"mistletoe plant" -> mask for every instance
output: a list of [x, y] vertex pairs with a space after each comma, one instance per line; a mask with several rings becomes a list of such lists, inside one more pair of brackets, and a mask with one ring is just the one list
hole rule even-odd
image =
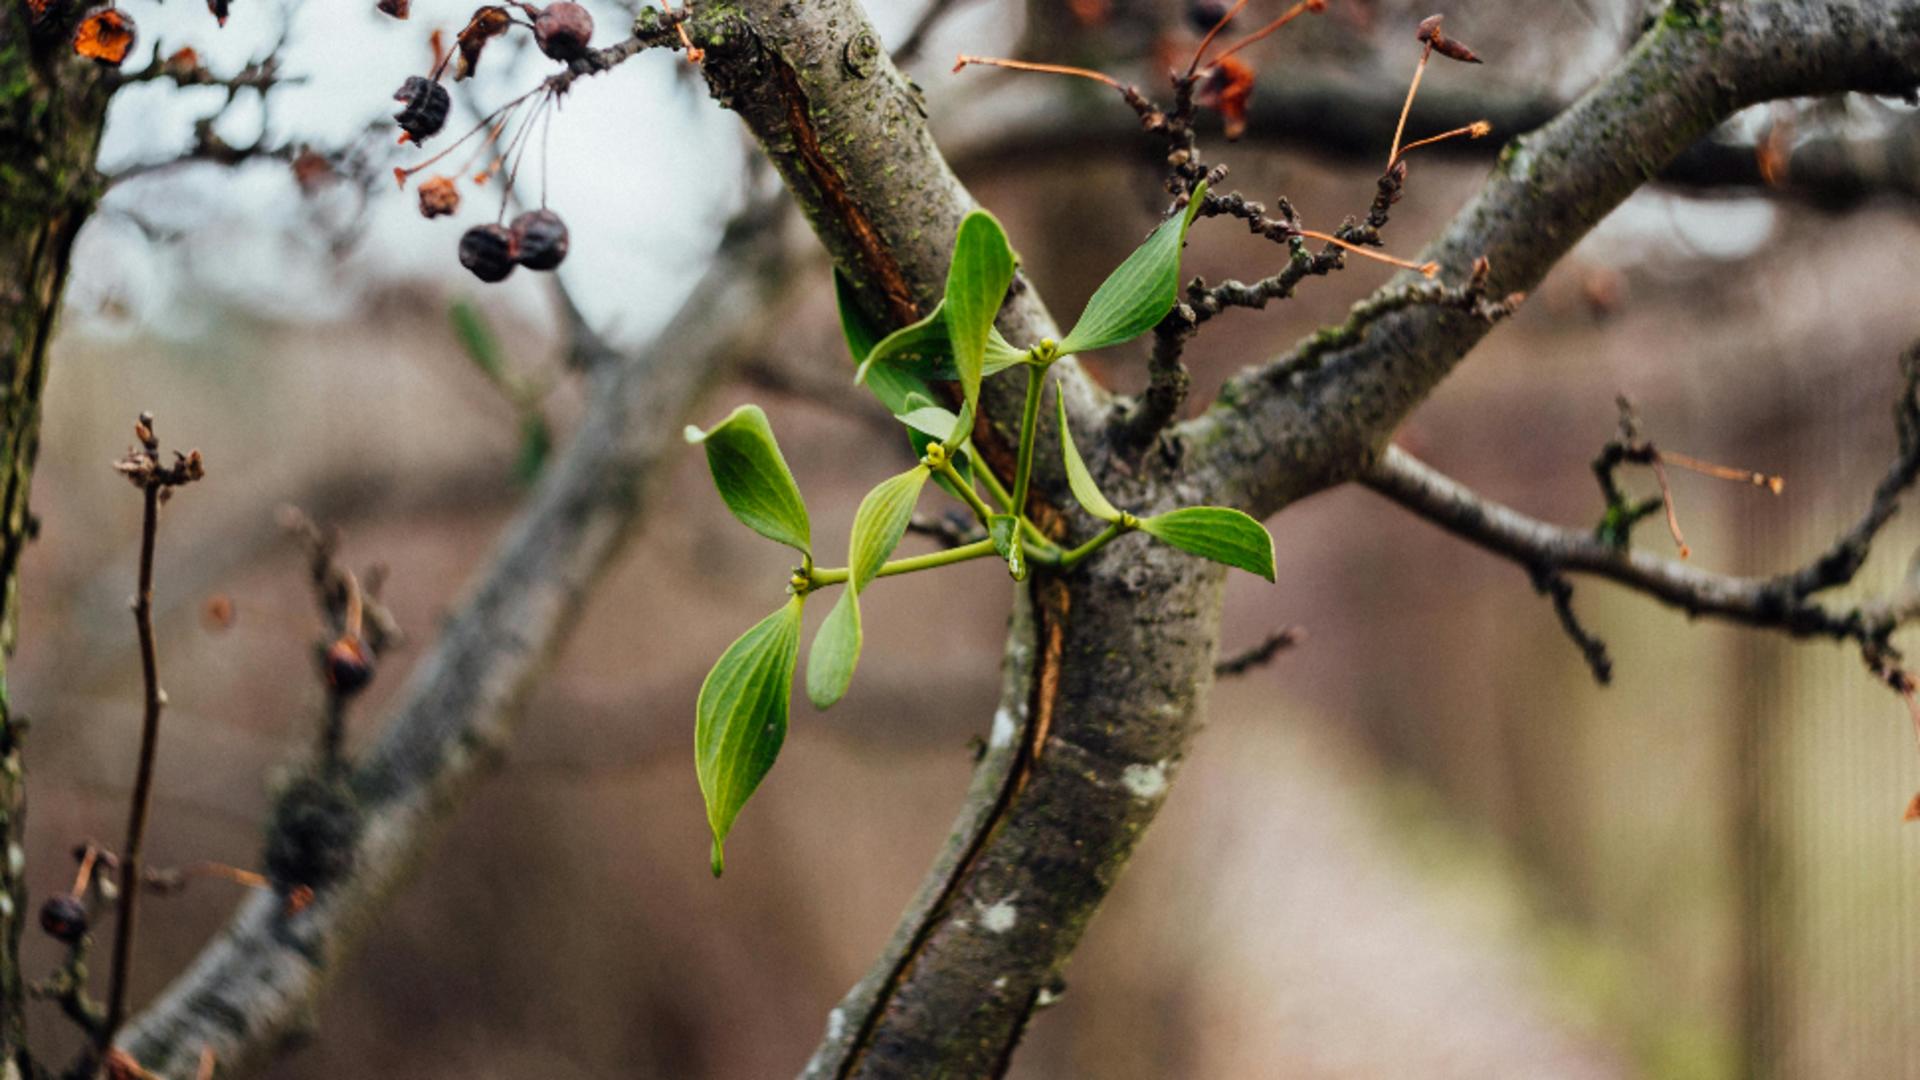
[[[786, 735], [805, 604], [817, 590], [843, 586], [812, 642], [805, 678], [807, 697], [820, 710], [836, 704], [851, 684], [862, 646], [860, 596], [877, 579], [988, 557], [1003, 559], [1016, 583], [1036, 567], [1055, 574], [1069, 571], [1123, 534], [1137, 530], [1187, 552], [1274, 579], [1273, 542], [1261, 524], [1236, 509], [1197, 506], [1141, 518], [1115, 507], [1099, 489], [1072, 441], [1063, 400], [1056, 405], [1065, 470], [1074, 498], [1106, 527], [1077, 547], [1062, 548], [1026, 515], [1034, 449], [1050, 366], [1061, 357], [1123, 344], [1153, 329], [1176, 303], [1185, 235], [1206, 191], [1204, 184], [1100, 285], [1064, 341], [1042, 340], [1023, 349], [1006, 342], [993, 323], [1013, 280], [1017, 260], [997, 219], [982, 210], [967, 215], [958, 228], [942, 302], [928, 316], [881, 339], [851, 301], [847, 279], [836, 276], [843, 329], [858, 368], [857, 382], [867, 385], [905, 427], [919, 463], [871, 489], [856, 510], [845, 567], [816, 566], [807, 508], [762, 409], [745, 404], [705, 433], [690, 426], [687, 439], [704, 447], [715, 484], [728, 507], [748, 527], [801, 553], [788, 584], [789, 600], [731, 644], [705, 679], [697, 703], [696, 766], [713, 836], [712, 872], [722, 873], [724, 841], [742, 807], [770, 769]], [[1011, 493], [987, 468], [974, 469], [970, 437], [983, 379], [1017, 367], [1025, 368], [1026, 389]], [[980, 540], [928, 554], [891, 559], [929, 479], [971, 509], [985, 534]], [[933, 381], [957, 381], [962, 401], [958, 415], [936, 404], [930, 392]]]

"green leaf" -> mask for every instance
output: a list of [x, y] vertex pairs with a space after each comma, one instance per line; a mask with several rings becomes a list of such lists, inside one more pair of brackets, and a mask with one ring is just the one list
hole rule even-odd
[[951, 361], [952, 351], [944, 315], [945, 301], [930, 314], [887, 335], [870, 350], [856, 373], [856, 383], [865, 383], [875, 367], [883, 365], [934, 364]]
[[484, 315], [470, 303], [462, 300], [453, 303], [449, 312], [455, 335], [466, 355], [489, 380], [504, 389], [508, 382], [503, 353], [498, 341]]
[[533, 483], [551, 455], [553, 441], [550, 428], [539, 409], [529, 407], [522, 415], [520, 423], [521, 433], [521, 443], [515, 466], [516, 479], [524, 485]]
[[[960, 418], [943, 408], [926, 403], [916, 395], [907, 402], [913, 408], [895, 416], [909, 428], [909, 440], [916, 458], [924, 457], [929, 446], [958, 435], [962, 436], [948, 451], [955, 468], [967, 482], [972, 483], [970, 444], [963, 435], [971, 431], [971, 422], [963, 426]], [[959, 501], [966, 501], [945, 475], [936, 473], [932, 478], [942, 489]]]
[[1122, 516], [1098, 488], [1077, 449], [1073, 440], [1064, 403], [1064, 394], [1056, 387], [1056, 396], [1063, 457], [1070, 488], [1077, 502], [1091, 515], [1108, 522], [1118, 522]]
[[836, 300], [843, 333], [851, 355], [856, 364], [863, 362], [884, 334], [866, 315], [859, 305], [856, 285], [836, 267], [834, 277]]
[[740, 810], [772, 766], [786, 735], [791, 689], [797, 663], [803, 596], [797, 596], [746, 632], [723, 653], [704, 681], [696, 705], [696, 767], [713, 837], [711, 867], [716, 877], [724, 870], [724, 842]]
[[844, 336], [855, 364], [862, 369], [865, 384], [890, 412], [899, 413], [905, 410], [905, 402], [909, 394], [928, 392], [926, 381], [902, 366], [888, 365], [870, 373], [865, 372], [865, 364], [874, 347], [887, 335], [865, 315], [858, 302], [855, 286], [845, 274], [836, 269], [834, 275], [837, 303]]
[[989, 533], [997, 553], [1007, 562], [1010, 574], [1016, 582], [1025, 580], [1028, 574], [1028, 568], [1024, 557], [1023, 538], [1017, 517], [1009, 514], [996, 514], [990, 516], [988, 521]]
[[857, 591], [844, 588], [837, 602], [818, 630], [809, 654], [806, 681], [807, 696], [816, 708], [824, 710], [836, 703], [846, 692], [852, 680], [862, 646], [861, 617]]
[[936, 440], [944, 440], [957, 427], [958, 417], [947, 409], [933, 405], [924, 405], [900, 414], [895, 417], [912, 430]]
[[1028, 351], [1017, 348], [1008, 342], [995, 326], [989, 332], [985, 353], [984, 376], [990, 376], [1015, 365], [1029, 361]]
[[924, 465], [918, 465], [904, 473], [884, 481], [869, 492], [856, 511], [849, 548], [850, 588], [863, 592], [903, 537], [919, 494], [931, 471]]
[[763, 411], [756, 405], [743, 405], [733, 411], [725, 420], [704, 433], [690, 424], [684, 435], [689, 443], [704, 444], [710, 470], [720, 495], [739, 520], [762, 535], [810, 555], [810, 524], [806, 507]]
[[987, 342], [1014, 275], [1015, 259], [1001, 225], [985, 210], [974, 210], [963, 219], [957, 232], [943, 303], [951, 354], [961, 383], [964, 402], [969, 405], [976, 403], [984, 373]]
[[1272, 582], [1276, 576], [1273, 544], [1270, 536], [1259, 522], [1238, 510], [1215, 507], [1192, 507], [1139, 520], [1139, 528], [1173, 547], [1218, 562], [1254, 573]]
[[[944, 299], [926, 318], [885, 336], [860, 362], [860, 371], [854, 372], [854, 382], [864, 382], [887, 407], [899, 414], [898, 400], [913, 390], [926, 391], [928, 382], [949, 382], [960, 378], [960, 367], [956, 365], [947, 331], [947, 303]], [[980, 377], [995, 375], [1027, 360], [1027, 351], [1008, 344], [996, 326], [987, 333], [987, 350]], [[892, 390], [889, 380], [900, 389]]]
[[960, 414], [956, 417], [948, 435], [944, 437], [943, 448], [951, 454], [967, 443], [974, 427], [974, 406], [970, 402], [964, 404]]
[[1206, 184], [1199, 185], [1185, 210], [1164, 222], [1102, 283], [1059, 348], [1062, 355], [1095, 350], [1126, 342], [1152, 329], [1171, 309], [1178, 298], [1182, 251], [1187, 231], [1203, 200]]

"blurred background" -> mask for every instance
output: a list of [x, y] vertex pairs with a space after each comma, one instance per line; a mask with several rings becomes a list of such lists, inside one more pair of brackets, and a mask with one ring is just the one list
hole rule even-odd
[[[1273, 520], [1281, 584], [1232, 580], [1222, 652], [1298, 624], [1309, 640], [1215, 691], [1194, 759], [1017, 1057], [1017, 1077], [1920, 1077], [1920, 831], [1899, 821], [1920, 775], [1908, 713], [1845, 649], [1689, 620], [1607, 584], [1579, 583], [1575, 605], [1616, 657], [1615, 685], [1600, 689], [1522, 572], [1355, 488], [1321, 495]], [[284, 161], [156, 168], [115, 186], [81, 238], [50, 385], [13, 695], [33, 721], [31, 876], [42, 896], [68, 878], [70, 844], [119, 835], [135, 748], [141, 686], [130, 618], [140, 501], [108, 467], [148, 408], [166, 444], [201, 448], [210, 474], [168, 507], [159, 562], [162, 657], [169, 697], [151, 858], [255, 865], [271, 780], [311, 744], [321, 700], [309, 653], [317, 631], [300, 550], [274, 522], [289, 503], [344, 529], [349, 561], [390, 566], [385, 598], [411, 635], [355, 714], [361, 742], [527, 489], [529, 408], [563, 441], [579, 411], [561, 299], [545, 274], [483, 287], [454, 260], [459, 231], [496, 210], [482, 188], [454, 220], [426, 221], [389, 182], [391, 89], [430, 65], [429, 32], [462, 24], [466, 4], [417, 0], [406, 23], [359, 5], [240, 3], [222, 31], [195, 5], [128, 0], [148, 50], [191, 45], [216, 74], [263, 55], [285, 34], [281, 71], [307, 79], [218, 112], [222, 139], [353, 148], [374, 179], [299, 184]], [[950, 825], [992, 710], [1009, 585], [986, 563], [886, 583], [866, 604], [871, 648], [850, 696], [829, 715], [799, 705], [783, 758], [734, 834], [727, 878], [713, 881], [688, 739], [697, 685], [721, 649], [777, 600], [786, 558], [730, 519], [690, 450], [529, 708], [522, 734], [320, 1006], [314, 1041], [271, 1068], [273, 1077], [769, 1077], [795, 1072], [839, 997], [873, 959]], [[1403, 430], [1402, 444], [1489, 495], [1563, 524], [1596, 522], [1602, 506], [1588, 467], [1627, 394], [1661, 447], [1787, 477], [1783, 495], [1678, 473], [1676, 507], [1700, 566], [1761, 574], [1806, 562], [1859, 513], [1892, 453], [1898, 353], [1920, 333], [1920, 166], [1813, 199], [1777, 166], [1803, 142], [1920, 146], [1911, 106], [1855, 99], [1756, 110], [1725, 134], [1780, 187], [1651, 186], [1592, 234]], [[1072, 311], [1153, 222], [1163, 195], [1145, 147], [995, 154], [993, 105], [1043, 93], [1111, 122], [1123, 108], [1089, 83], [1084, 101], [1039, 77], [946, 70], [959, 50], [1150, 71], [1195, 40], [1182, 0], [962, 0], [933, 27], [911, 68], [974, 193], [1001, 217], [1055, 311]], [[660, 53], [578, 83], [554, 119], [543, 191], [574, 231], [562, 281], [589, 322], [617, 344], [643, 344], [685, 297], [749, 186], [744, 139], [682, 60]], [[1320, 229], [1366, 208], [1386, 145], [1360, 157], [1259, 125], [1259, 97], [1310, 84], [1397, 103], [1418, 55], [1411, 28], [1434, 7], [1490, 64], [1431, 69], [1433, 100], [1567, 101], [1630, 42], [1639, 2], [1337, 1], [1252, 50], [1257, 121], [1234, 149], [1209, 141], [1250, 195], [1286, 195]], [[694, 420], [752, 399], [767, 407], [825, 538], [844, 535], [860, 493], [905, 460], [905, 444], [850, 390], [825, 261], [814, 253], [791, 284], [777, 348], [746, 358]], [[1356, 260], [1286, 304], [1218, 319], [1188, 352], [1202, 403], [1226, 376], [1343, 317], [1389, 270]], [[152, 82], [116, 96], [102, 168], [143, 168], [187, 149], [223, 94]], [[136, 996], [155, 993], [220, 926], [238, 898], [207, 883], [148, 909]], [[1471, 196], [1506, 130], [1481, 156], [1418, 157], [1388, 244], [1409, 257]], [[534, 84], [551, 62], [497, 43], [457, 101], [453, 132]], [[1196, 230], [1189, 271], [1251, 280], [1275, 269], [1276, 250], [1219, 223]], [[533, 405], [502, 392], [461, 343], [454, 312], [487, 326]], [[1880, 543], [1858, 590], [1898, 584], [1920, 529], [1903, 517]], [[920, 3], [870, 2], [890, 45], [914, 34]], [[1096, 366], [1116, 389], [1140, 386], [1143, 357], [1120, 350]], [[619, 38], [632, 13], [601, 3], [596, 44]], [[35, 934], [28, 970], [52, 970], [55, 948]], [[949, 620], [938, 642], [917, 615], [937, 600]], [[1656, 519], [1636, 542], [1672, 550]], [[1281, 8], [1254, 0], [1249, 30]]]

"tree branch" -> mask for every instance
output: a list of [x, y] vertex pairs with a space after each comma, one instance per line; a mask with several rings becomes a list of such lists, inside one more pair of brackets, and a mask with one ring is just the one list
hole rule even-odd
[[213, 1047], [223, 1070], [243, 1071], [265, 1060], [298, 1027], [331, 976], [420, 859], [418, 853], [505, 748], [519, 718], [521, 701], [575, 623], [584, 600], [648, 508], [652, 475], [679, 442], [680, 423], [701, 390], [716, 379], [739, 342], [767, 328], [740, 313], [766, 309], [784, 281], [788, 262], [775, 227], [731, 231], [730, 242], [660, 339], [636, 357], [595, 370], [588, 411], [573, 442], [544, 472], [528, 503], [504, 533], [468, 599], [402, 691], [380, 739], [351, 777], [364, 818], [349, 879], [320, 891], [310, 906], [291, 916], [276, 895], [249, 898], [228, 927], [147, 1011], [132, 1020], [120, 1044], [158, 1076], [193, 1077], [203, 1046]]
[[[1064, 577], [1039, 570], [1018, 590], [1004, 667], [1002, 700], [959, 819], [886, 948], [828, 1018], [825, 1036], [806, 1068], [807, 1077], [995, 1075], [1003, 1071], [1031, 1016], [1160, 806], [1196, 730], [1198, 711], [1211, 680], [1223, 570], [1131, 536], [1113, 545], [1125, 555], [1086, 561]], [[702, 69], [716, 98], [737, 111], [779, 170], [871, 317], [895, 327], [930, 309], [945, 279], [955, 227], [974, 204], [928, 137], [917, 92], [880, 51], [871, 25], [854, 0], [745, 0], [722, 7], [697, 7], [686, 28], [708, 55]], [[1139, 514], [1170, 508], [1191, 493], [1118, 467], [1107, 439], [1090, 439], [1081, 449], [1106, 492]], [[975, 441], [989, 467], [1008, 475], [1019, 379], [988, 380]], [[1033, 288], [1021, 278], [1002, 309], [998, 325], [1014, 343], [1059, 336]], [[1071, 417], [1089, 430], [1101, 430], [1109, 399], [1069, 361], [1053, 368]], [[1048, 424], [1036, 456], [1035, 491], [1052, 506], [1066, 501], [1056, 434]], [[1041, 516], [1067, 540], [1070, 519]]]
[[[1826, 130], [1793, 143], [1786, 151], [1781, 175], [1769, 178], [1761, 167], [1759, 146], [1751, 142], [1713, 134], [1690, 145], [1657, 173], [1659, 184], [1704, 194], [1774, 193], [1830, 210], [1842, 210], [1878, 195], [1920, 201], [1920, 122], [1910, 118], [1890, 120], [1878, 135]], [[970, 102], [955, 115], [936, 115], [936, 126], [955, 166], [964, 174], [1020, 167], [1083, 165], [1089, 158], [1156, 161], [1152, 148], [1140, 142], [1134, 119], [1064, 84], [1026, 82]], [[1404, 96], [1400, 73], [1372, 77], [1289, 70], [1285, 78], [1264, 80], [1251, 101], [1242, 146], [1302, 151], [1327, 160], [1375, 165], [1393, 133]], [[1571, 103], [1544, 93], [1476, 86], [1466, 90], [1423, 87], [1417, 113], [1419, 131], [1443, 131], [1484, 120], [1490, 123], [1498, 140], [1449, 140], [1422, 151], [1422, 157], [1473, 162], [1493, 162], [1504, 140], [1542, 128]], [[1217, 121], [1209, 119], [1209, 134], [1217, 134]]]
[[[73, 62], [63, 22], [36, 33], [26, 4], [16, 4], [0, 10], [0, 15], [0, 146], [0, 848], [25, 851], [26, 765], [23, 746], [25, 726], [13, 715], [5, 678], [18, 620], [18, 569], [38, 524], [29, 504], [50, 343], [63, 297], [74, 239], [100, 194], [90, 179], [111, 90], [109, 73], [98, 65]], [[21, 928], [28, 915], [24, 865], [10, 859], [0, 866], [0, 1072], [31, 1076], [35, 1067], [26, 1047], [26, 985], [20, 967]]]
[[[1589, 532], [1544, 523], [1471, 491], [1392, 445], [1361, 479], [1368, 487], [1454, 534], [1523, 565], [1536, 580], [1553, 580], [1565, 573], [1584, 573], [1614, 581], [1694, 616], [1715, 617], [1750, 626], [1780, 630], [1797, 637], [1819, 637], [1856, 643], [1865, 650], [1884, 650], [1891, 631], [1920, 616], [1920, 593], [1911, 590], [1853, 607], [1831, 608], [1798, 591], [1795, 584], [1808, 570], [1766, 578], [1732, 576], [1705, 571], [1681, 560], [1608, 544]], [[1590, 640], [1576, 634], [1585, 652]]]
[[[1766, 99], [1854, 90], [1897, 95], [1920, 85], [1920, 0], [1865, 0], [1840, 19], [1826, 6], [1794, 0], [1757, 0], [1675, 9], [1653, 27], [1606, 78], [1548, 126], [1509, 143], [1487, 184], [1426, 253], [1449, 279], [1462, 279], [1476, 259], [1491, 261], [1490, 292], [1529, 291], [1573, 244], [1624, 199], [1735, 110]], [[1446, 307], [1416, 305], [1381, 316], [1337, 349], [1325, 350], [1312, 339], [1274, 362], [1236, 378], [1222, 391], [1222, 406], [1176, 430], [1196, 450], [1191, 465], [1211, 498], [1267, 515], [1303, 496], [1359, 474], [1380, 452], [1394, 429], [1487, 332], [1487, 321]]]

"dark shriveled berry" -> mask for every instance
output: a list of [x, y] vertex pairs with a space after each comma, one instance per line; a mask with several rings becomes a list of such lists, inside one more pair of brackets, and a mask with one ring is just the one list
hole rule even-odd
[[394, 94], [394, 100], [400, 101], [403, 107], [395, 116], [396, 121], [412, 142], [420, 144], [443, 128], [450, 109], [450, 96], [446, 88], [437, 82], [418, 76], [409, 76], [400, 90]]
[[78, 897], [66, 892], [50, 896], [40, 911], [40, 925], [45, 932], [56, 940], [69, 945], [77, 944], [87, 933], [89, 928], [89, 917], [85, 907]]
[[1207, 33], [1215, 27], [1231, 8], [1232, 4], [1227, 0], [1190, 0], [1187, 9], [1189, 24], [1199, 33]]
[[569, 240], [567, 227], [558, 214], [550, 210], [540, 209], [521, 214], [512, 222], [511, 231], [516, 245], [518, 262], [529, 269], [539, 271], [552, 270], [562, 262], [568, 251]]
[[593, 20], [586, 8], [569, 0], [556, 0], [534, 18], [534, 31], [537, 44], [546, 55], [560, 61], [570, 61], [580, 58], [587, 52], [594, 27]]
[[373, 679], [374, 665], [371, 656], [357, 638], [345, 635], [333, 643], [324, 653], [324, 674], [329, 685], [342, 696], [350, 696], [364, 688]]
[[459, 247], [460, 263], [481, 280], [489, 283], [503, 280], [513, 271], [517, 252], [513, 234], [507, 229], [499, 225], [473, 226], [462, 236]]

